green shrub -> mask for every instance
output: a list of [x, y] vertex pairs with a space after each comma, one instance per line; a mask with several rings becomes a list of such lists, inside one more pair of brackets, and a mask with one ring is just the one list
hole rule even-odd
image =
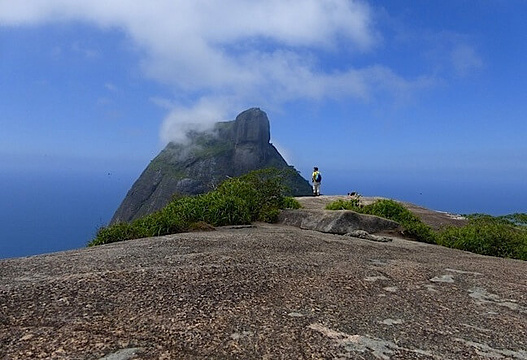
[[362, 207], [358, 203], [357, 199], [350, 200], [338, 200], [325, 207], [330, 210], [351, 210], [362, 213], [383, 217], [398, 222], [403, 229], [404, 234], [422, 242], [432, 243], [485, 255], [504, 257], [527, 260], [527, 214], [517, 214], [495, 217], [485, 214], [475, 214], [467, 215], [469, 222], [466, 226], [460, 227], [450, 226], [434, 232], [429, 226], [423, 223], [420, 219], [401, 204], [392, 200], [379, 200], [372, 204]]
[[507, 220], [511, 222], [515, 225], [525, 227], [527, 226], [527, 214], [525, 213], [516, 213], [508, 215], [507, 215], [500, 217]]
[[132, 228], [131, 224], [127, 223], [118, 223], [111, 226], [106, 227], [102, 227], [98, 229], [95, 239], [90, 242], [89, 246], [101, 245], [102, 244], [110, 243], [126, 239], [130, 239], [135, 236]]
[[339, 199], [327, 205], [326, 204], [326, 209], [329, 210], [350, 210], [358, 212], [361, 212], [361, 208], [360, 201], [359, 199], [355, 199], [345, 200]]
[[410, 222], [412, 223], [407, 223], [403, 225], [404, 231], [403, 229], [403, 234], [412, 238], [418, 241], [433, 244], [437, 244], [437, 235], [431, 227], [421, 222]]
[[280, 209], [276, 208], [270, 208], [260, 214], [259, 219], [259, 221], [261, 221], [269, 223], [275, 223], [278, 221], [278, 217], [280, 212]]
[[284, 207], [285, 194], [288, 190], [284, 184], [290, 169], [280, 170], [273, 168], [268, 168], [254, 171], [236, 178], [225, 181], [218, 187], [217, 192], [233, 195], [244, 199], [247, 203], [251, 216], [251, 221], [259, 221], [274, 222], [277, 217], [277, 212]]
[[220, 196], [215, 198], [213, 202], [211, 202], [207, 210], [207, 216], [202, 220], [215, 226], [249, 224], [251, 221], [251, 215], [246, 201], [241, 198], [233, 196]]
[[470, 218], [469, 223], [465, 226], [460, 228], [450, 227], [443, 229], [439, 234], [438, 243], [444, 246], [468, 251], [484, 255], [503, 257], [527, 260], [527, 231], [514, 225], [506, 220], [489, 216], [479, 216]]
[[228, 197], [233, 197], [243, 199], [251, 221], [257, 220], [260, 205], [259, 202], [259, 196], [257, 187], [253, 184], [240, 178], [233, 178], [221, 183], [214, 192], [207, 194], [211, 199], [221, 197], [219, 196]]
[[287, 196], [289, 197], [284, 197], [282, 204], [282, 208], [285, 209], [299, 209], [302, 207], [300, 203], [293, 197]]
[[403, 234], [421, 242], [432, 243], [436, 243], [436, 235], [430, 227], [422, 222], [419, 218], [401, 204], [398, 202], [391, 200], [384, 200], [379, 200], [369, 205], [364, 206], [361, 210], [361, 212], [386, 218], [397, 222], [403, 227]]
[[91, 246], [131, 239], [164, 235], [187, 231], [194, 228], [197, 223], [217, 226], [247, 224], [253, 221], [276, 222], [280, 209], [287, 207], [299, 209], [300, 205], [295, 199], [285, 197], [284, 194], [287, 190], [283, 184], [288, 170], [282, 171], [273, 168], [254, 171], [240, 177], [228, 179], [218, 186], [216, 190], [208, 193], [194, 196], [184, 196], [174, 195], [170, 203], [163, 209], [129, 223], [121, 223], [102, 228], [98, 230], [95, 238], [87, 245]]
[[135, 221], [131, 224], [143, 230], [142, 237], [146, 237], [159, 236], [184, 231], [187, 229], [191, 219], [186, 219], [182, 217], [175, 211], [169, 211], [165, 209], [162, 210]]

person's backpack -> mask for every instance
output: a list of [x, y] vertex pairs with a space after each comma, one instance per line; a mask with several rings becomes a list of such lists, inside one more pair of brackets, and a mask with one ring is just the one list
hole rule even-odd
[[321, 172], [318, 172], [315, 177], [315, 181], [317, 182], [321, 182], [322, 178], [321, 174], [319, 173]]

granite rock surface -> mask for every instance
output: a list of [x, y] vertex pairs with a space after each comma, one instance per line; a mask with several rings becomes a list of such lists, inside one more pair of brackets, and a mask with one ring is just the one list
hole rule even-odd
[[326, 233], [280, 224], [274, 225], [257, 223], [253, 226], [219, 228], [212, 232], [189, 233], [129, 241], [73, 251], [0, 261], [0, 359], [46, 358], [51, 359], [308, 359], [527, 359], [527, 262], [483, 256], [393, 237], [391, 242], [377, 242], [355, 237]]

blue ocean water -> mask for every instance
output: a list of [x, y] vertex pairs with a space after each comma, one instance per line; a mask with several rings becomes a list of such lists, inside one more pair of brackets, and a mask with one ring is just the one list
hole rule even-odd
[[84, 247], [94, 236], [99, 227], [107, 224], [133, 181], [130, 175], [118, 177], [108, 173], [99, 173], [93, 174], [76, 172], [78, 173], [44, 174], [0, 174], [0, 258], [19, 257]]
[[[82, 248], [92, 239], [100, 226], [106, 225], [138, 175], [131, 172], [123, 174], [73, 172], [57, 174], [0, 174], [0, 258], [20, 257], [64, 250]], [[518, 212], [527, 212], [527, 190], [524, 182], [506, 179], [496, 180], [483, 178], [476, 181], [453, 179], [406, 177], [391, 177], [385, 174], [352, 173], [348, 175], [329, 171], [324, 173], [322, 193], [328, 195], [342, 195], [355, 190], [365, 196], [381, 196], [414, 203], [431, 209], [459, 214], [482, 213], [501, 215]]]
[[332, 181], [327, 181], [323, 184], [322, 193], [327, 195], [334, 194], [346, 194], [353, 191], [357, 191], [364, 196], [379, 196], [408, 202], [431, 209], [456, 214], [464, 214], [483, 213], [496, 216], [517, 213], [527, 213], [527, 185], [522, 178], [496, 178], [483, 176], [476, 178], [457, 178], [437, 176], [428, 176], [424, 177], [414, 176], [405, 177], [374, 174], [342, 176], [333, 173]]

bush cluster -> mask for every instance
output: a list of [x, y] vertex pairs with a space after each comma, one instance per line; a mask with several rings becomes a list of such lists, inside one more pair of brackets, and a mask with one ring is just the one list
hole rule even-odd
[[468, 251], [484, 255], [512, 258], [523, 260], [527, 260], [527, 229], [523, 226], [519, 225], [507, 220], [503, 217], [479, 216], [469, 216], [469, 223], [463, 227], [448, 227], [441, 230], [439, 234], [437, 243], [444, 246]]
[[219, 185], [214, 191], [204, 194], [193, 196], [175, 196], [169, 204], [159, 211], [128, 223], [119, 223], [100, 228], [97, 232], [95, 238], [87, 245], [92, 246], [132, 239], [172, 234], [186, 231], [197, 228], [206, 228], [206, 224], [214, 226], [237, 225], [248, 224], [254, 221], [276, 222], [280, 209], [287, 208], [299, 208], [300, 204], [295, 199], [284, 195], [287, 190], [283, 184], [288, 170], [279, 170], [271, 168], [254, 171], [240, 177], [228, 179]]
[[344, 200], [340, 199], [330, 203], [326, 205], [326, 209], [329, 210], [350, 210], [358, 212], [361, 212], [362, 208], [362, 206], [359, 199], [353, 198], [354, 199]]
[[403, 229], [403, 234], [419, 241], [440, 245], [486, 255], [527, 260], [527, 214], [515, 214], [497, 217], [483, 214], [468, 215], [469, 220], [468, 224], [462, 227], [447, 226], [436, 232], [401, 204], [392, 200], [379, 200], [370, 205], [362, 206], [357, 198], [348, 200], [338, 200], [328, 205], [325, 209], [334, 210], [351, 210], [361, 213], [379, 216], [398, 222]]

